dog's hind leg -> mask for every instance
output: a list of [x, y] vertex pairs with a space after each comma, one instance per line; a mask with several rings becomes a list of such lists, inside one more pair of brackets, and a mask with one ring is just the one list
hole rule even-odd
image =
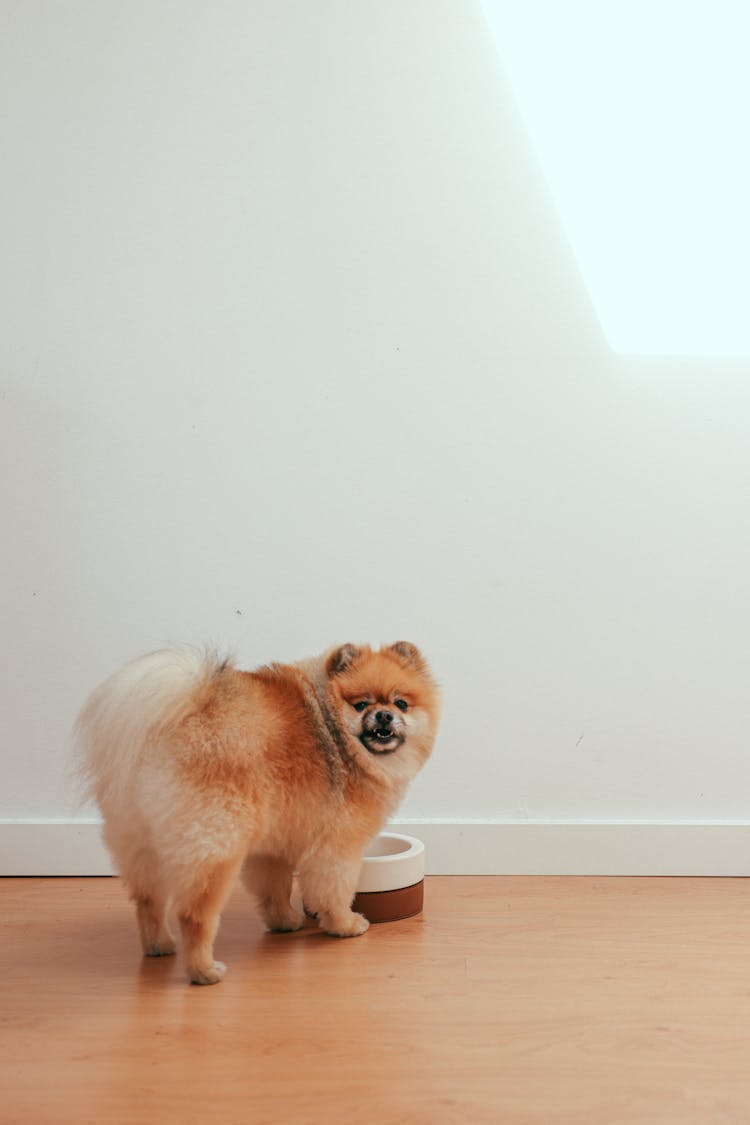
[[213, 958], [213, 946], [220, 920], [221, 912], [229, 894], [241, 861], [241, 856], [217, 862], [204, 868], [198, 880], [193, 880], [190, 888], [181, 894], [176, 904], [183, 942], [188, 975], [191, 982], [197, 984], [213, 984], [222, 980], [226, 972], [226, 966]]
[[242, 878], [247, 890], [255, 899], [259, 910], [270, 931], [287, 932], [300, 929], [305, 923], [305, 914], [294, 907], [290, 901], [292, 892], [293, 870], [289, 864], [282, 860], [264, 856], [248, 856], [245, 860], [242, 871]]
[[119, 867], [129, 889], [130, 899], [134, 902], [143, 955], [153, 957], [175, 954], [175, 941], [167, 922], [167, 897], [162, 889], [162, 881], [159, 876], [160, 868], [158, 855], [151, 848], [143, 847], [133, 851], [122, 847], [119, 852]]
[[175, 954], [176, 946], [174, 938], [170, 931], [166, 917], [166, 903], [162, 897], [152, 894], [136, 894], [132, 896], [135, 901], [138, 925], [144, 956], [155, 957]]

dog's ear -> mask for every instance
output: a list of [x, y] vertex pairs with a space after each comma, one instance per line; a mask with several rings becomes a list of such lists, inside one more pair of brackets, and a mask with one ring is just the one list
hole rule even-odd
[[402, 664], [413, 667], [417, 669], [424, 669], [425, 665], [425, 661], [417, 647], [410, 642], [400, 641], [390, 645], [390, 651], [396, 654]]
[[361, 649], [352, 644], [344, 644], [331, 652], [326, 661], [326, 673], [329, 678], [339, 675], [349, 669], [362, 653]]

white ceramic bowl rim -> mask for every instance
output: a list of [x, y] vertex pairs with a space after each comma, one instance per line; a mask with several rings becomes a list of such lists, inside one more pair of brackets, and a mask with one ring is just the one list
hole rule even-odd
[[[365, 850], [363, 859], [368, 863], [387, 863], [403, 861], [407, 858], [424, 852], [424, 842], [412, 836], [388, 832], [383, 832], [373, 839]], [[376, 851], [371, 855], [367, 849], [375, 847], [382, 841], [392, 841], [399, 845], [395, 849], [384, 852]]]
[[[384, 832], [374, 839], [369, 846], [376, 854], [370, 855], [365, 852], [357, 886], [357, 892], [377, 892], [393, 890], [414, 885], [422, 880], [424, 873], [424, 843], [417, 838], [396, 833]], [[388, 849], [384, 854], [377, 854], [379, 846]]]

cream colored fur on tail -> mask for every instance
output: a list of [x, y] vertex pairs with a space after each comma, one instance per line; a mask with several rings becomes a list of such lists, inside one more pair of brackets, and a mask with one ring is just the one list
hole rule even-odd
[[91, 696], [79, 717], [76, 728], [79, 751], [78, 764], [87, 797], [96, 799], [101, 807], [132, 798], [132, 790], [150, 745], [160, 729], [177, 720], [190, 708], [194, 691], [209, 680], [225, 662], [213, 651], [182, 646], [153, 652], [133, 660], [104, 681]]

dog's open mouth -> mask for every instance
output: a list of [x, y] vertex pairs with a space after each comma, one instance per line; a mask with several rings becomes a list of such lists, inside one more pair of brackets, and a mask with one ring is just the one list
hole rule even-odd
[[374, 730], [364, 731], [360, 737], [360, 740], [367, 750], [373, 753], [390, 753], [396, 750], [403, 742], [403, 736], [395, 732], [389, 728], [379, 728]]

